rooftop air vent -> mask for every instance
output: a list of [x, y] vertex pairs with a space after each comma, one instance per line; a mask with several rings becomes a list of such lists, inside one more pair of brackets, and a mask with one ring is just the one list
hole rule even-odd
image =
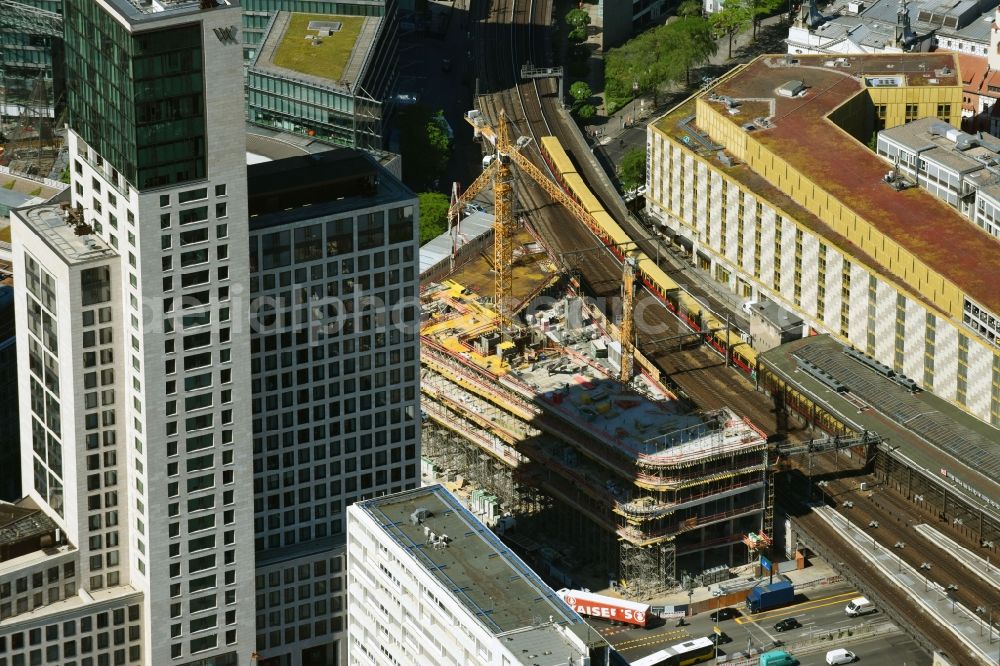
[[423, 507], [419, 507], [412, 512], [410, 516], [410, 522], [414, 525], [419, 525], [425, 520], [433, 514], [429, 509]]

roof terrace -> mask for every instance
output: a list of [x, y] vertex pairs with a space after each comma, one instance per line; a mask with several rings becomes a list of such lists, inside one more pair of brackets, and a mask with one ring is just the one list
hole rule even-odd
[[47, 244], [69, 264], [80, 264], [117, 256], [117, 252], [106, 243], [85, 224], [73, 224], [71, 215], [59, 205], [49, 204], [42, 204], [37, 206], [19, 209], [14, 213]]

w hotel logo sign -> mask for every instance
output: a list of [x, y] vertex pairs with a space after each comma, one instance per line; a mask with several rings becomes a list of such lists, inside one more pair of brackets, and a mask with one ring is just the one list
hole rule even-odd
[[231, 26], [229, 27], [224, 27], [214, 28], [213, 30], [216, 36], [222, 44], [237, 44], [238, 42], [237, 38], [238, 30], [237, 26]]

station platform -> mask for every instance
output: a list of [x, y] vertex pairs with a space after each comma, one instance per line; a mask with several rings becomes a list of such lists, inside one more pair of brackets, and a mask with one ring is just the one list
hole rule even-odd
[[[828, 335], [819, 335], [790, 342], [760, 355], [759, 383], [772, 392], [778, 382], [787, 386], [786, 402], [798, 402], [788, 405], [810, 420], [823, 411], [859, 434], [864, 431], [875, 432], [886, 440], [891, 456], [941, 483], [970, 506], [1000, 521], [1000, 431], [966, 413], [954, 405], [926, 391], [913, 392], [848, 356], [845, 347]], [[808, 366], [828, 375], [822, 382]], [[835, 390], [837, 382], [842, 390]]]

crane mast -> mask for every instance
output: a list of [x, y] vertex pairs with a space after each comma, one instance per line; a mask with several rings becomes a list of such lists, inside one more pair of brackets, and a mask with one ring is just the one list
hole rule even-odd
[[505, 113], [501, 108], [496, 129], [496, 173], [494, 181], [494, 233], [495, 237], [494, 250], [495, 300], [497, 318], [497, 324], [503, 340], [508, 340], [511, 336], [513, 327], [512, 278], [513, 237], [516, 232], [513, 216], [513, 174], [511, 162], [511, 142]]
[[[592, 229], [598, 226], [593, 217], [575, 200], [554, 183], [518, 149], [528, 141], [522, 138], [512, 145], [505, 111], [501, 108], [495, 128], [491, 127], [479, 111], [469, 111], [464, 118], [472, 126], [477, 137], [485, 137], [495, 148], [494, 158], [468, 189], [459, 196], [453, 196], [449, 214], [449, 228], [457, 221], [463, 206], [492, 182], [494, 191], [494, 260], [496, 324], [504, 340], [509, 340], [516, 330], [513, 318], [512, 274], [513, 240], [516, 230], [513, 212], [513, 164], [544, 190], [552, 200], [561, 204], [579, 221]], [[636, 292], [635, 273], [636, 264], [634, 258], [626, 257], [624, 263], [622, 320], [620, 329], [622, 350], [620, 381], [630, 382], [633, 370], [634, 338], [634, 308]]]
[[634, 341], [634, 308], [636, 292], [635, 272], [636, 266], [636, 261], [633, 257], [625, 255], [623, 263], [622, 308], [622, 318], [620, 326], [621, 359], [620, 366], [620, 381], [625, 384], [632, 380], [635, 339]]

